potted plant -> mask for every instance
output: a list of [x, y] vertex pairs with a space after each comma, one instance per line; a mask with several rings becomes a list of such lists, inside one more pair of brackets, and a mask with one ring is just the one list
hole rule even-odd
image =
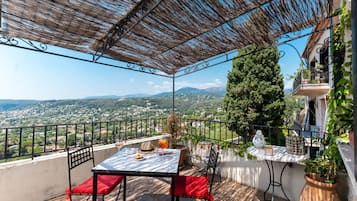
[[339, 197], [336, 191], [337, 181], [337, 170], [342, 168], [342, 160], [339, 153], [336, 142], [329, 144], [328, 148], [324, 150], [318, 158], [314, 159], [309, 159], [305, 161], [305, 177], [306, 183], [300, 196], [300, 201], [319, 201], [323, 200], [336, 201], [340, 201]]
[[312, 79], [310, 83], [312, 84], [316, 84], [320, 83], [320, 79]]
[[179, 164], [180, 167], [183, 167], [187, 150], [187, 148], [183, 143], [182, 141], [183, 139], [181, 135], [181, 122], [179, 116], [174, 112], [172, 112], [169, 116], [167, 120], [166, 125], [165, 131], [170, 134], [171, 134], [171, 147], [175, 149], [181, 149], [181, 152]]
[[308, 83], [308, 82], [311, 78], [311, 71], [307, 69], [302, 69], [301, 74], [302, 72], [303, 83]]

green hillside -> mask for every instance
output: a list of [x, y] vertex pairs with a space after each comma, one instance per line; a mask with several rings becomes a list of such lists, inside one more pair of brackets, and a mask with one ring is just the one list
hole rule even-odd
[[[0, 127], [36, 125], [47, 124], [75, 123], [93, 121], [105, 121], [125, 119], [134, 119], [158, 117], [162, 117], [166, 118], [172, 109], [172, 96], [165, 96], [161, 97], [141, 98], [98, 99], [61, 100], [42, 101], [36, 102], [16, 108], [10, 110], [0, 111]], [[199, 117], [216, 117], [220, 115], [219, 112], [223, 101], [223, 97], [219, 95], [209, 94], [178, 94], [175, 98], [176, 111], [183, 115]]]

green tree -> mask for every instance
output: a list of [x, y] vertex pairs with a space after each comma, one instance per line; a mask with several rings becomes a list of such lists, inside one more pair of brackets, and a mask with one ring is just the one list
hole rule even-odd
[[300, 114], [300, 113], [304, 108], [304, 97], [298, 96], [294, 96], [291, 94], [285, 94], [284, 101], [285, 99], [285, 109], [283, 118], [284, 122], [284, 125], [288, 128], [292, 128], [294, 125], [294, 120], [295, 122], [298, 118]]
[[260, 49], [253, 47], [249, 47], [239, 51], [239, 56], [233, 60], [233, 65], [232, 69], [228, 74], [227, 91], [224, 100], [224, 105], [226, 112], [226, 116], [230, 130], [234, 131], [243, 136], [245, 141], [249, 140], [250, 136], [254, 133], [254, 129], [249, 125], [279, 126], [283, 125], [283, 115], [285, 106], [283, 88], [283, 77], [280, 73], [280, 66], [278, 65], [279, 55], [278, 50], [276, 46], [264, 49]]

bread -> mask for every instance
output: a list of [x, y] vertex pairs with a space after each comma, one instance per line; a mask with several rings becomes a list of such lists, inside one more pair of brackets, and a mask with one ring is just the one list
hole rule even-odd
[[135, 154], [135, 159], [141, 159], [145, 157], [141, 154], [137, 154], [136, 156]]

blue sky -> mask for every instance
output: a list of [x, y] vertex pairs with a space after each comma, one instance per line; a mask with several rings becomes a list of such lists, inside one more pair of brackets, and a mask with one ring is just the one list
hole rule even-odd
[[[101, 65], [64, 58], [6, 46], [0, 45], [1, 64], [0, 67], [0, 99], [36, 99], [40, 100], [55, 99], [73, 99], [91, 96], [114, 95], [122, 95], [142, 93], [147, 94], [153, 94], [172, 90], [172, 84], [171, 79], [126, 70], [107, 67]], [[232, 67], [231, 61], [223, 64], [176, 79], [176, 89], [187, 87], [204, 88], [225, 86], [227, 73]], [[293, 74], [299, 66], [300, 60], [296, 52], [290, 46], [283, 45], [278, 48], [286, 52], [285, 56], [280, 59], [281, 71], [284, 76]], [[290, 42], [295, 45], [301, 54], [306, 44], [307, 37]], [[50, 46], [49, 51], [59, 51], [66, 54], [66, 50], [58, 49]], [[292, 81], [285, 80], [285, 88], [292, 88]]]

